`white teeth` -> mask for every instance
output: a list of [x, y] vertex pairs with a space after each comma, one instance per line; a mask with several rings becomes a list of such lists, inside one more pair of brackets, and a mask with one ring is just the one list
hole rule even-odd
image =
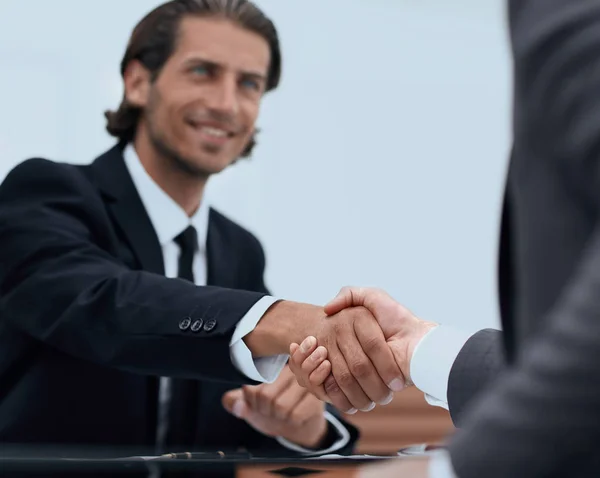
[[201, 129], [202, 132], [209, 135], [221, 138], [227, 136], [227, 131], [220, 129], [212, 127], [204, 126], [202, 126]]

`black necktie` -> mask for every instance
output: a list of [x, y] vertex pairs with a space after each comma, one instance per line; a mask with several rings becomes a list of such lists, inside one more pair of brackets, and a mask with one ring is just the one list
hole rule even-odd
[[194, 282], [193, 263], [194, 256], [198, 248], [198, 241], [196, 229], [190, 225], [180, 234], [174, 239], [176, 243], [180, 248], [180, 253], [178, 267], [178, 277], [184, 279]]
[[[196, 427], [199, 390], [197, 381], [184, 379], [171, 379], [170, 384], [171, 398], [168, 407], [168, 420], [166, 438], [167, 451], [181, 451], [179, 447], [188, 447], [193, 443]], [[174, 239], [180, 250], [178, 265], [178, 277], [194, 283], [193, 263], [194, 256], [198, 249], [198, 241], [196, 229], [191, 225]], [[182, 451], [190, 451], [186, 448]]]

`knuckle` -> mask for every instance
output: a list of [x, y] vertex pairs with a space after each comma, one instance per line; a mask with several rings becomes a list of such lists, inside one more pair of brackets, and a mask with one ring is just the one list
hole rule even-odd
[[361, 344], [365, 353], [369, 354], [377, 352], [382, 349], [386, 344], [380, 337], [376, 336], [370, 336], [361, 340]]
[[245, 393], [248, 397], [255, 398], [257, 397], [261, 390], [261, 386], [245, 386], [243, 387], [244, 395]]
[[300, 372], [303, 377], [305, 377], [309, 375], [313, 370], [313, 364], [306, 362], [302, 364], [302, 367]]
[[352, 386], [353, 385], [355, 381], [353, 375], [349, 372], [343, 372], [345, 373], [341, 373], [337, 379], [339, 386], [343, 388]]
[[257, 397], [262, 403], [269, 404], [273, 403], [273, 402], [275, 398], [272, 392], [273, 391], [271, 391], [267, 389], [263, 389], [258, 392], [258, 396]]
[[347, 309], [348, 319], [356, 321], [362, 319], [366, 316], [364, 315], [370, 314], [368, 310], [363, 306], [356, 306], [350, 309]]
[[290, 415], [288, 421], [292, 424], [297, 427], [302, 425], [304, 421], [304, 417], [302, 413], [298, 410], [296, 408]]
[[286, 405], [280, 400], [275, 400], [273, 404], [273, 409], [277, 417], [284, 417], [288, 414], [288, 410]]
[[322, 381], [321, 377], [315, 375], [311, 375], [308, 380], [312, 388], [318, 387], [323, 384], [323, 379]]
[[340, 387], [337, 381], [333, 376], [329, 376], [325, 381], [324, 383], [324, 387], [325, 391], [328, 395], [341, 393], [341, 391]]
[[356, 293], [357, 289], [355, 286], [343, 286], [340, 291], [340, 293], [352, 299], [354, 299], [355, 291]]
[[371, 371], [370, 363], [365, 359], [359, 359], [354, 361], [349, 365], [352, 375], [358, 379], [366, 378], [370, 375]]

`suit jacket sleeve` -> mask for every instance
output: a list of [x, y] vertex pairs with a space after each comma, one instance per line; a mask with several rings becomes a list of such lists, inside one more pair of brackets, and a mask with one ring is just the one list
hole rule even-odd
[[504, 360], [502, 346], [502, 332], [491, 329], [485, 329], [478, 332], [469, 339], [461, 350], [452, 366], [449, 377], [447, 393], [449, 410], [455, 427], [461, 427], [465, 413], [476, 397], [490, 385], [504, 367]]
[[[489, 478], [512, 476], [571, 476], [568, 466], [577, 463], [582, 451], [595, 450], [600, 440], [600, 368], [597, 363], [600, 346], [600, 230], [597, 226], [567, 287], [545, 320], [544, 328], [522, 353], [517, 363], [494, 384], [468, 417], [464, 427], [456, 436], [450, 447], [452, 463], [460, 478], [485, 476]], [[516, 119], [515, 144], [526, 148], [551, 167], [561, 168], [574, 196], [585, 195], [591, 199], [589, 213], [597, 217], [600, 194], [600, 26], [600, 3], [593, 0], [510, 0], [511, 31], [515, 64], [515, 96], [521, 115]]]
[[[0, 315], [5, 323], [40, 342], [70, 355], [102, 365], [141, 374], [238, 382], [248, 382], [232, 365], [229, 355], [229, 342], [236, 324], [265, 293], [232, 290], [212, 287], [198, 287], [185, 281], [130, 269], [116, 259], [110, 221], [103, 202], [76, 168], [39, 159], [23, 162], [9, 174], [0, 188], [0, 234], [2, 241], [0, 252]], [[193, 333], [180, 330], [179, 323], [184, 317], [200, 317], [205, 313], [218, 322], [213, 331]]]

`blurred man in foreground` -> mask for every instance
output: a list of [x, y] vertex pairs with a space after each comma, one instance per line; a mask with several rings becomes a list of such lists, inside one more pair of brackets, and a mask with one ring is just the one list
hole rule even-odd
[[[404, 374], [438, 403], [447, 404], [460, 429], [450, 443], [449, 456], [441, 455], [431, 461], [412, 462], [409, 469], [403, 466], [373, 469], [372, 476], [417, 476], [473, 478], [597, 476], [600, 463], [596, 450], [600, 434], [600, 244], [600, 3], [596, 0], [508, 0], [515, 74], [514, 141], [506, 191], [501, 240], [500, 273], [500, 296], [503, 332], [482, 331], [471, 337], [461, 337], [447, 328], [425, 323], [381, 291], [355, 288], [346, 289], [325, 309], [331, 314], [348, 306], [363, 305], [382, 323], [403, 323], [404, 345], [394, 344], [395, 357]], [[312, 361], [292, 346], [296, 353], [291, 363], [301, 382], [317, 394], [344, 407], [353, 402], [329, 384], [326, 391], [318, 385], [324, 374], [311, 381]], [[335, 365], [317, 361], [323, 369], [331, 368], [335, 376]], [[422, 360], [437, 353], [440, 362]]]

